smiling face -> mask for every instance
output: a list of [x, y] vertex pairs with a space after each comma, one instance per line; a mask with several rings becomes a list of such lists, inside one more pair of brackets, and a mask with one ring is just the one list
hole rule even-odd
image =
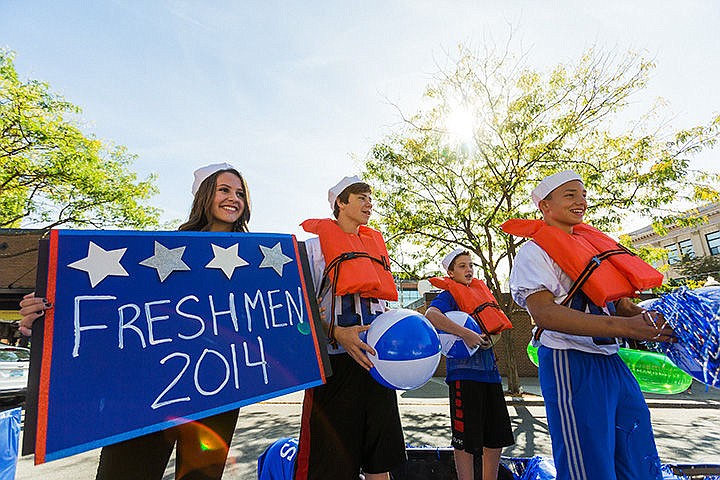
[[453, 280], [468, 286], [472, 281], [473, 277], [473, 263], [470, 255], [460, 254], [452, 261], [448, 270], [448, 276]]
[[246, 193], [244, 189], [242, 180], [236, 175], [230, 172], [222, 172], [217, 177], [214, 194], [210, 208], [210, 214], [209, 231], [232, 231], [234, 223], [238, 221], [246, 207]]
[[539, 206], [543, 214], [544, 219], [547, 224], [555, 226], [569, 233], [572, 233], [572, 227], [582, 222], [587, 208], [586, 191], [582, 183], [577, 180], [573, 180], [558, 187], [554, 190], [544, 199], [540, 201]]
[[372, 198], [370, 192], [364, 192], [360, 193], [349, 193], [347, 203], [338, 200], [337, 205], [339, 210], [338, 221], [344, 223], [350, 223], [357, 226], [367, 224], [372, 212]]

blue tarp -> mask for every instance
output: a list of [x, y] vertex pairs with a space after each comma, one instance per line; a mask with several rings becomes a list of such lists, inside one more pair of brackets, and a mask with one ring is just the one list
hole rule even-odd
[[19, 447], [19, 438], [21, 426], [21, 407], [0, 412], [0, 480], [13, 480], [15, 476]]

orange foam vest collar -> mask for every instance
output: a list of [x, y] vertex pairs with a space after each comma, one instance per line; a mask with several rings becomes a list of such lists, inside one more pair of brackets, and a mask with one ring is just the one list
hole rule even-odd
[[390, 270], [390, 260], [384, 240], [380, 232], [371, 228], [360, 225], [358, 235], [344, 232], [332, 219], [309, 219], [300, 224], [306, 232], [317, 234], [319, 238], [322, 252], [326, 262], [326, 270], [324, 275], [331, 284], [336, 295], [358, 294], [362, 297], [383, 299], [393, 301], [399, 299], [394, 280]]
[[584, 223], [573, 226], [573, 233], [569, 234], [559, 228], [549, 225], [542, 220], [511, 219], [502, 224], [503, 231], [516, 236], [532, 238], [559, 266], [574, 282], [583, 281], [581, 289], [595, 305], [601, 306], [623, 297], [637, 297], [637, 292], [662, 285], [663, 275], [651, 266], [607, 235]]
[[457, 282], [448, 277], [441, 278], [436, 277], [428, 279], [433, 286], [449, 292], [462, 311], [471, 315], [478, 323], [484, 333], [493, 334], [512, 328], [512, 324], [500, 307], [492, 293], [483, 281], [473, 278], [469, 286]]

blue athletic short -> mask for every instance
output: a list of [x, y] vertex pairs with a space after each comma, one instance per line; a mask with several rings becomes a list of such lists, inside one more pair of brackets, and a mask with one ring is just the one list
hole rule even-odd
[[538, 352], [539, 360], [539, 378], [546, 409], [558, 480], [662, 480], [662, 474], [651, 425], [649, 411], [637, 382], [618, 355], [593, 354], [574, 350], [556, 350], [541, 346]]

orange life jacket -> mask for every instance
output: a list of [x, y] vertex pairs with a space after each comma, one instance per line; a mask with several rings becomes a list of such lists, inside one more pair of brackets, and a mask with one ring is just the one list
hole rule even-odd
[[396, 301], [399, 297], [390, 269], [390, 260], [384, 240], [380, 232], [368, 227], [360, 225], [358, 235], [344, 232], [332, 219], [310, 219], [304, 221], [301, 225], [305, 231], [318, 235], [322, 252], [327, 263], [320, 290], [322, 290], [326, 281], [330, 282], [333, 288], [334, 295], [358, 294], [362, 297]]
[[662, 285], [663, 274], [602, 232], [586, 224], [574, 225], [572, 235], [541, 220], [510, 219], [501, 225], [504, 232], [517, 236], [532, 238], [559, 266], [574, 282], [569, 298], [580, 288], [594, 304], [600, 306], [623, 297], [637, 297], [637, 292]]
[[489, 334], [497, 334], [504, 330], [511, 329], [512, 325], [509, 319], [500, 308], [490, 290], [483, 281], [473, 278], [469, 286], [457, 282], [447, 277], [441, 278], [435, 277], [429, 279], [430, 283], [436, 287], [450, 292], [452, 296], [462, 311], [471, 315], [478, 323], [483, 332]]

